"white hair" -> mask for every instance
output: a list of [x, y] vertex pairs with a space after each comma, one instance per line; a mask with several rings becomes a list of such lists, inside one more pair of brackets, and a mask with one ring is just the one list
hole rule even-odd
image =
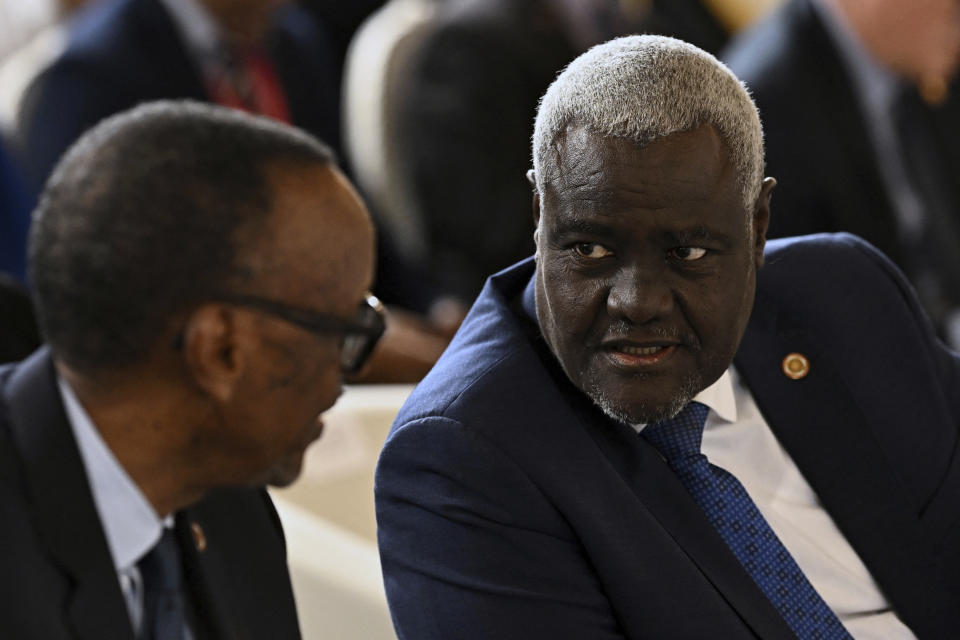
[[547, 176], [545, 162], [552, 162], [551, 148], [571, 124], [584, 127], [596, 135], [630, 139], [642, 146], [672, 134], [691, 130], [703, 124], [712, 124], [725, 144], [736, 171], [747, 211], [751, 211], [760, 191], [763, 168], [763, 134], [758, 112], [745, 87], [726, 66], [710, 54], [688, 43], [670, 37], [643, 35], [618, 38], [593, 47], [569, 64], [551, 85], [540, 101], [533, 138], [533, 158], [537, 189], [542, 193]]

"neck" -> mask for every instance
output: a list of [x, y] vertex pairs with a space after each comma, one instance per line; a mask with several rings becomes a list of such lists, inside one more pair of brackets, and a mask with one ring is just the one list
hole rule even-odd
[[[111, 380], [93, 380], [58, 363], [58, 372], [68, 382], [102, 438], [118, 461], [152, 506], [158, 517], [163, 518], [202, 499], [209, 487], [197, 474], [203, 467], [190, 452], [190, 412], [186, 409], [195, 402], [179, 393], [149, 370], [140, 370], [122, 375], [110, 375]], [[136, 384], [129, 384], [128, 380], [137, 380]]]

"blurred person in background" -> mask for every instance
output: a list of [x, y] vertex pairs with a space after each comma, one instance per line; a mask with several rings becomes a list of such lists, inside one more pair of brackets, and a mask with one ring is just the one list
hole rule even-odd
[[528, 143], [538, 98], [563, 66], [587, 47], [631, 28], [617, 0], [441, 0], [406, 71], [396, 82], [402, 94], [398, 96], [395, 126], [399, 151], [397, 162], [423, 223], [426, 247], [425, 262], [447, 290], [469, 303], [479, 291], [486, 277], [532, 252], [532, 228], [526, 212], [531, 194], [523, 175], [528, 162]]
[[103, 118], [144, 101], [165, 98], [191, 98], [238, 108], [288, 122], [315, 134], [338, 151], [338, 109], [334, 63], [328, 37], [314, 21], [295, 4], [281, 0], [99, 0], [75, 15], [68, 25], [69, 43], [65, 51], [34, 79], [20, 102], [15, 134], [18, 151], [35, 186], [41, 185], [62, 153], [80, 134]]
[[753, 93], [765, 126], [768, 172], [778, 177], [777, 214], [771, 221], [770, 234], [775, 237], [826, 231], [848, 231], [864, 237], [890, 256], [908, 275], [941, 334], [954, 348], [960, 346], [960, 179], [960, 86], [956, 78], [960, 55], [960, 4], [954, 0], [791, 0], [762, 22], [740, 36], [722, 56]]
[[[384, 153], [392, 155], [401, 198], [392, 193], [382, 200], [372, 196], [374, 216], [390, 224], [389, 208], [403, 206], [400, 234], [412, 226], [406, 220], [414, 216], [418, 237], [410, 241], [421, 262], [437, 277], [441, 286], [468, 303], [478, 293], [486, 277], [531, 253], [533, 228], [525, 214], [532, 194], [523, 174], [529, 163], [529, 143], [538, 99], [563, 66], [592, 45], [624, 33], [651, 32], [679, 37], [715, 52], [725, 43], [730, 29], [741, 25], [748, 11], [729, 9], [735, 2], [619, 0], [441, 0], [416, 3], [409, 0], [394, 0], [390, 5], [434, 5], [413, 50], [388, 80], [398, 88], [384, 127], [392, 137]], [[358, 172], [360, 186], [378, 181]], [[358, 64], [358, 75], [368, 71]]]
[[[67, 24], [69, 43], [64, 52], [32, 81], [20, 103], [14, 140], [30, 181], [39, 186], [66, 147], [88, 128], [105, 117], [144, 101], [163, 98], [193, 98], [256, 113], [295, 125], [315, 135], [339, 151], [339, 63], [326, 30], [297, 4], [280, 0], [100, 0], [79, 13]], [[363, 380], [385, 382], [412, 382], [422, 377], [443, 350], [460, 317], [443, 327], [417, 314], [397, 309], [392, 313], [387, 334]], [[381, 243], [382, 269], [405, 282], [416, 279], [394, 260], [387, 241]]]
[[341, 394], [342, 376], [361, 368], [383, 330], [383, 317], [367, 291], [373, 276], [373, 228], [364, 206], [334, 162], [331, 150], [310, 135], [270, 120], [198, 103], [166, 102], [142, 106], [104, 121], [81, 138], [62, 159], [45, 187], [31, 230], [30, 271], [39, 319], [47, 345], [19, 364], [0, 368], [0, 628], [7, 637], [29, 640], [103, 639], [296, 638], [300, 636], [287, 567], [283, 532], [264, 485], [287, 486], [299, 475], [305, 450], [323, 431], [319, 417]]

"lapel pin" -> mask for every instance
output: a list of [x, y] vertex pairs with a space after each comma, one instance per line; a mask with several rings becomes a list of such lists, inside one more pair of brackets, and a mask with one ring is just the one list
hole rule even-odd
[[794, 352], [785, 356], [782, 362], [782, 370], [787, 377], [794, 380], [798, 380], [805, 377], [810, 372], [810, 364], [807, 358], [802, 354]]
[[191, 522], [190, 527], [197, 552], [204, 552], [207, 547], [207, 540], [204, 532], [201, 526], [196, 522]]

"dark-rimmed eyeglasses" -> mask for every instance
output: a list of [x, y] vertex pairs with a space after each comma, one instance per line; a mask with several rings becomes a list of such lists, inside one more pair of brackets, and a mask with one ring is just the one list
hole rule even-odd
[[368, 291], [353, 318], [348, 319], [287, 304], [279, 301], [250, 294], [236, 293], [218, 293], [210, 297], [210, 300], [259, 310], [318, 335], [342, 335], [340, 358], [340, 367], [343, 372], [349, 374], [358, 372], [366, 363], [385, 329], [385, 314], [381, 302]]

